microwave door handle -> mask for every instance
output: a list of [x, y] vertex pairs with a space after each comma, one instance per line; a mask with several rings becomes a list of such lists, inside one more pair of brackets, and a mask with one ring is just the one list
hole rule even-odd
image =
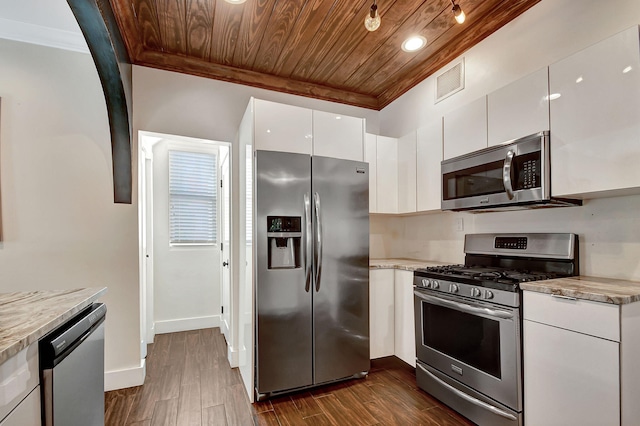
[[501, 319], [511, 319], [515, 316], [511, 312], [474, 306], [464, 303], [457, 302], [426, 295], [417, 290], [413, 290], [415, 295], [429, 303], [458, 310], [459, 311], [471, 314], [481, 314]]
[[496, 407], [465, 393], [445, 382], [436, 376], [418, 363], [416, 365], [426, 374], [433, 380], [437, 382], [437, 383], [451, 391], [455, 394], [469, 402], [475, 405], [507, 419], [514, 421], [518, 419], [513, 415]]
[[514, 150], [509, 150], [505, 158], [503, 168], [503, 182], [505, 191], [509, 200], [511, 200], [514, 198], [514, 194], [512, 184], [511, 173], [512, 175], [512, 165], [515, 154]]

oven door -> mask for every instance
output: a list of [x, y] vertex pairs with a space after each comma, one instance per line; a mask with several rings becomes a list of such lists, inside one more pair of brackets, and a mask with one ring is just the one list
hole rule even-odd
[[441, 165], [442, 173], [442, 210], [460, 210], [489, 207], [507, 206], [520, 203], [531, 203], [549, 199], [549, 132], [542, 132], [502, 145], [489, 148], [466, 155], [443, 161]]
[[416, 287], [414, 293], [416, 324], [416, 348], [418, 360], [456, 380], [516, 411], [522, 411], [522, 386], [520, 320], [519, 308], [511, 308], [458, 297], [452, 297]]

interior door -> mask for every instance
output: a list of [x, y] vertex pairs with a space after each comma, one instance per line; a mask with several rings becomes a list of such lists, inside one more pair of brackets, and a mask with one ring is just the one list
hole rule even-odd
[[230, 181], [229, 158], [229, 147], [221, 146], [219, 151], [220, 161], [220, 165], [219, 174], [221, 182], [220, 213], [220, 221], [221, 251], [220, 259], [221, 265], [220, 269], [221, 273], [221, 330], [227, 342], [230, 342], [230, 315], [231, 311], [230, 304], [231, 285], [229, 260], [230, 258]]
[[368, 371], [370, 366], [369, 349], [369, 187], [367, 163], [314, 156], [312, 160], [312, 188], [314, 204], [314, 233], [316, 250], [314, 302], [314, 339], [315, 383], [321, 383]]

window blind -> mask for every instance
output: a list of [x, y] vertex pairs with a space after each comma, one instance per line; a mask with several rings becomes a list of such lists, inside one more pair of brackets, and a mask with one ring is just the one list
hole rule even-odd
[[218, 186], [217, 169], [217, 159], [215, 154], [171, 150], [169, 154], [169, 227], [171, 244], [213, 244], [217, 242], [217, 190]]

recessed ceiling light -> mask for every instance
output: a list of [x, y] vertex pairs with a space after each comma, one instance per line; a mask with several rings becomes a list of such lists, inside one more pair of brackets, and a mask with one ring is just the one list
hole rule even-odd
[[406, 52], [414, 52], [424, 47], [427, 43], [426, 37], [420, 36], [412, 36], [405, 40], [402, 44], [402, 50]]
[[580, 76], [576, 79], [576, 83], [580, 83], [584, 80], [582, 76]]
[[245, 2], [247, 0], [224, 0], [228, 3], [235, 4], [241, 4]]
[[628, 66], [624, 68], [622, 72], [626, 74], [626, 73], [630, 72], [633, 68], [630, 66]]

